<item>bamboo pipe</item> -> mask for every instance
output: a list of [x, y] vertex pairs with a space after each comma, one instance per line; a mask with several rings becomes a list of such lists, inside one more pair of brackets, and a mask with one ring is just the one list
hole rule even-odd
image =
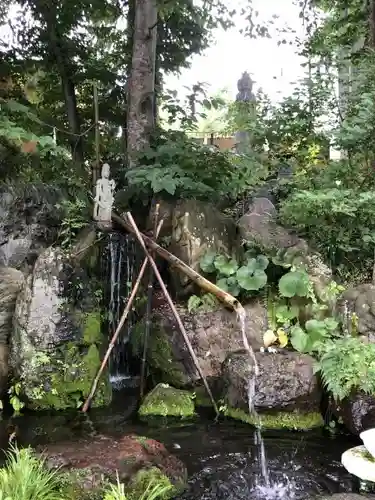
[[186, 345], [197, 370], [203, 382], [217, 416], [219, 416], [219, 411], [205, 376], [201, 369], [199, 362], [195, 354], [181, 319], [177, 311], [161, 276], [154, 260], [151, 256], [146, 247], [145, 241], [144, 241], [130, 212], [127, 212], [126, 216], [130, 222], [133, 232], [137, 237], [146, 255], [146, 256], [152, 267], [156, 277], [174, 315], [184, 339]]
[[[231, 295], [221, 289], [194, 270], [177, 257], [172, 254], [147, 236], [138, 231], [142, 241], [145, 245], [170, 263], [170, 264], [178, 269], [185, 274], [201, 288], [205, 290], [205, 291], [214, 295], [227, 306], [234, 310], [237, 313], [243, 309], [242, 305]], [[112, 212], [112, 219], [119, 224], [129, 232], [137, 234], [134, 228], [122, 217]]]

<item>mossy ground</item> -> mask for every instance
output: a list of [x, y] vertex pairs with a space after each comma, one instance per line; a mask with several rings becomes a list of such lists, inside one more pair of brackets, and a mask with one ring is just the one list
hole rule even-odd
[[158, 384], [151, 392], [147, 394], [139, 410], [139, 416], [143, 417], [152, 416], [161, 416], [180, 417], [185, 418], [194, 416], [195, 412], [195, 407], [192, 395], [189, 391], [180, 390], [165, 384]]
[[225, 408], [224, 413], [225, 416], [232, 418], [257, 427], [259, 425], [263, 428], [270, 429], [308, 430], [319, 427], [323, 427], [324, 423], [322, 416], [319, 412], [302, 413], [297, 411], [291, 412], [262, 413], [257, 416], [255, 415], [251, 415], [242, 410], [233, 408]]
[[[151, 334], [149, 338], [147, 353], [147, 360], [151, 371], [155, 372], [161, 381], [172, 385], [176, 387], [182, 387], [186, 381], [184, 375], [181, 370], [179, 363], [175, 361], [167, 334], [160, 326], [153, 324]], [[140, 359], [143, 352], [143, 342], [145, 327], [145, 322], [141, 321], [133, 330], [130, 342], [133, 354]]]

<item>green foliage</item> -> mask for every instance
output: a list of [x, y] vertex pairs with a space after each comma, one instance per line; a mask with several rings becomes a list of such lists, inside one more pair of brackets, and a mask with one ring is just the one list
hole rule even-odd
[[279, 291], [281, 296], [290, 298], [295, 296], [302, 297], [308, 297], [311, 292], [311, 287], [309, 277], [305, 271], [301, 270], [293, 270], [282, 276], [279, 282]]
[[218, 299], [213, 295], [208, 293], [201, 296], [194, 295], [190, 296], [188, 300], [187, 307], [189, 312], [210, 312], [214, 310], [218, 307]]
[[291, 328], [290, 337], [291, 344], [295, 350], [304, 353], [311, 353], [318, 352], [323, 348], [325, 341], [330, 339], [339, 332], [339, 322], [329, 316], [323, 320], [312, 319], [307, 321], [304, 326], [304, 329], [297, 325]]
[[81, 199], [77, 199], [74, 201], [64, 200], [55, 208], [62, 208], [64, 215], [64, 217], [61, 223], [59, 234], [60, 244], [62, 248], [70, 248], [72, 245], [79, 231], [86, 226], [89, 219], [88, 208], [88, 203]]
[[127, 172], [126, 176], [131, 188], [139, 193], [141, 189], [145, 194], [160, 193], [180, 198], [188, 198], [207, 199], [211, 201], [236, 200], [239, 195], [257, 186], [267, 176], [267, 169], [256, 156], [240, 156], [203, 146], [179, 133], [173, 133], [168, 136], [163, 136], [158, 139], [155, 148], [142, 152], [139, 157], [137, 167]]
[[267, 283], [267, 275], [265, 271], [268, 267], [269, 261], [267, 257], [263, 255], [259, 255], [255, 258], [247, 253], [242, 263], [238, 262], [234, 257], [230, 258], [224, 255], [209, 252], [204, 255], [200, 261], [200, 267], [203, 272], [216, 275], [216, 283], [218, 287], [236, 297], [240, 295], [248, 295], [249, 292], [255, 292], [265, 287]]
[[5, 467], [0, 470], [0, 491], [2, 492], [4, 500], [64, 500], [64, 496], [60, 491], [60, 484], [58, 475], [56, 471], [49, 471], [46, 467], [43, 459], [36, 456], [30, 448], [21, 449], [13, 448], [7, 454], [7, 459]]
[[336, 400], [341, 400], [350, 395], [355, 390], [359, 390], [371, 395], [375, 394], [375, 344], [365, 344], [359, 337], [346, 336], [332, 341], [326, 342], [322, 351], [317, 367], [320, 372], [322, 379], [328, 390], [332, 393]]
[[10, 403], [13, 409], [16, 414], [20, 412], [24, 407], [25, 405], [23, 401], [21, 399], [21, 384], [20, 382], [16, 382], [8, 389]]
[[345, 189], [337, 187], [325, 189], [296, 191], [285, 201], [281, 210], [281, 217], [283, 221], [305, 235], [332, 265], [337, 268], [342, 265], [344, 260], [355, 263], [370, 258], [373, 253], [375, 238], [375, 196], [373, 191], [354, 189]]

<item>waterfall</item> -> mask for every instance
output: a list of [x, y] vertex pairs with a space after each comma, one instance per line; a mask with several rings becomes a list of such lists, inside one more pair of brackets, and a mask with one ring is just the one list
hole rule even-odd
[[[106, 324], [109, 340], [113, 336], [118, 325], [125, 306], [131, 292], [132, 285], [139, 268], [139, 252], [135, 240], [133, 236], [118, 232], [112, 232], [109, 236], [107, 245], [103, 254], [104, 264], [105, 282], [108, 283], [107, 288], [105, 292], [104, 303], [107, 304], [108, 314]], [[112, 350], [109, 365], [111, 382], [115, 388], [120, 388], [131, 383], [132, 377], [129, 360], [129, 347], [128, 343], [135, 319], [133, 311], [131, 312], [117, 340], [116, 347]]]

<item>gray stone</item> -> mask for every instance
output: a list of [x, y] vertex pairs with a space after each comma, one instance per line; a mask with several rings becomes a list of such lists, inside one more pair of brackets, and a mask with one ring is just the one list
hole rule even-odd
[[[261, 411], [270, 410], [295, 410], [308, 411], [319, 410], [321, 395], [317, 378], [313, 372], [314, 359], [307, 355], [294, 352], [287, 351], [276, 353], [255, 353], [259, 368], [259, 375], [256, 380], [254, 402], [255, 408]], [[248, 353], [240, 351], [231, 353], [224, 362], [223, 371], [223, 398], [230, 407], [248, 411], [248, 382], [254, 375], [254, 365], [250, 362]]]
[[270, 251], [284, 249], [297, 246], [302, 244], [302, 240], [295, 235], [290, 233], [288, 230], [277, 224], [276, 220], [277, 212], [275, 207], [269, 199], [265, 198], [255, 198], [247, 213], [241, 217], [238, 223], [239, 230], [242, 240], [259, 247], [265, 251]]
[[[174, 205], [164, 202], [160, 204], [159, 221], [162, 217], [164, 221], [161, 235], [168, 238], [168, 250], [196, 271], [200, 272], [199, 261], [209, 251], [231, 255], [237, 252], [239, 247], [234, 220], [225, 216], [211, 204], [194, 200], [179, 200]], [[177, 293], [181, 295], [193, 292], [191, 280], [184, 274], [174, 270], [171, 274]], [[152, 216], [148, 223], [149, 230], [153, 227]]]
[[11, 186], [7, 185], [0, 188], [0, 265], [10, 266], [15, 268], [28, 270], [42, 250], [55, 242], [60, 228], [63, 212], [59, 206], [62, 196], [61, 192], [51, 186], [30, 184], [21, 186]]
[[[242, 336], [236, 314], [221, 307], [217, 310], [210, 312], [199, 312], [189, 313], [184, 307], [176, 306], [204, 375], [209, 378], [217, 379], [221, 377], [223, 361], [231, 351], [243, 348]], [[147, 358], [151, 369], [155, 371], [161, 375], [162, 381], [181, 387], [200, 381], [200, 377], [194, 365], [176, 321], [167, 304], [159, 306], [153, 315]], [[263, 303], [255, 300], [244, 307], [247, 313], [246, 332], [248, 341], [255, 350], [259, 350], [263, 343], [263, 335], [267, 328], [267, 313]], [[131, 342], [134, 354], [141, 357], [143, 350], [143, 342], [144, 322], [136, 326], [136, 333], [132, 335]]]
[[[81, 398], [87, 396], [94, 376], [100, 364], [99, 352], [102, 348], [104, 341], [100, 331], [100, 313], [95, 298], [94, 290], [81, 263], [78, 265], [59, 248], [50, 247], [40, 254], [35, 264], [33, 271], [27, 278], [17, 300], [14, 321], [14, 330], [11, 340], [11, 353], [10, 362], [15, 379], [21, 383], [21, 394], [31, 408], [40, 409], [52, 408], [57, 409], [76, 407]], [[104, 376], [100, 385], [97, 401], [98, 405], [107, 403], [110, 397], [108, 382]]]

